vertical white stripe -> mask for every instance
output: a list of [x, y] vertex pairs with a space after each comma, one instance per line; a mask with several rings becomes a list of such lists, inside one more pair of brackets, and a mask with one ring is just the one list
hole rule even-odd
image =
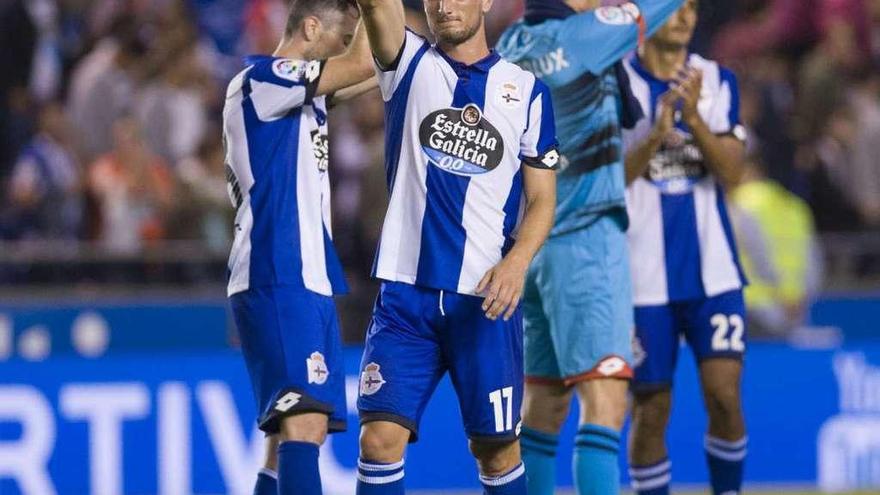
[[[504, 83], [516, 82], [524, 95], [531, 95], [534, 79], [508, 63], [500, 61], [489, 71], [485, 91], [484, 118], [493, 124], [501, 134], [504, 153], [501, 162], [497, 168], [489, 172], [471, 177], [465, 200], [462, 223], [467, 234], [458, 286], [458, 293], [473, 294], [477, 285], [486, 272], [500, 261], [504, 242], [505, 205], [509, 196], [514, 178], [521, 166], [519, 154], [529, 106], [528, 97], [523, 98], [520, 105], [508, 106], [500, 102], [499, 93]], [[540, 113], [530, 119], [536, 121], [538, 129], [534, 129], [535, 145], [540, 131]], [[537, 107], [540, 112], [540, 99]]]
[[741, 287], [741, 283], [731, 248], [726, 237], [717, 204], [716, 182], [710, 177], [699, 182], [694, 189], [694, 194], [701, 258], [701, 272], [706, 295], [710, 297]]
[[230, 254], [229, 267], [231, 274], [227, 291], [229, 295], [249, 289], [250, 274], [251, 236], [253, 221], [250, 199], [250, 190], [254, 183], [254, 179], [250, 161], [247, 135], [242, 104], [241, 84], [246, 71], [242, 71], [230, 84], [224, 111], [224, 129], [226, 145], [226, 162], [233, 170], [238, 181], [243, 202], [236, 213], [234, 239]]
[[305, 287], [310, 290], [325, 295], [332, 295], [332, 287], [327, 274], [325, 252], [324, 248], [322, 203], [323, 199], [319, 197], [323, 188], [322, 177], [327, 175], [319, 172], [312, 144], [311, 131], [317, 128], [314, 110], [310, 105], [302, 109], [299, 136], [296, 185], [298, 204], [297, 208], [300, 238], [300, 252], [302, 263], [302, 274]]
[[180, 382], [170, 382], [162, 385], [158, 391], [159, 469], [159, 494], [164, 495], [182, 495], [191, 493], [192, 487], [190, 476], [192, 465], [190, 438], [190, 396], [187, 386]]
[[416, 281], [421, 244], [422, 224], [426, 206], [427, 182], [427, 158], [421, 148], [418, 134], [419, 128], [419, 117], [433, 109], [448, 105], [452, 98], [452, 91], [443, 87], [444, 75], [435, 60], [439, 56], [429, 51], [416, 69], [407, 102], [403, 122], [387, 122], [389, 132], [402, 132], [401, 147], [393, 183], [393, 190], [383, 226], [377, 265], [376, 276], [381, 279], [411, 283]]
[[644, 179], [639, 178], [630, 185], [626, 192], [627, 207], [630, 218], [630, 227], [627, 234], [629, 241], [634, 304], [639, 306], [667, 304], [668, 300], [668, 291], [665, 258], [665, 249], [660, 189]]

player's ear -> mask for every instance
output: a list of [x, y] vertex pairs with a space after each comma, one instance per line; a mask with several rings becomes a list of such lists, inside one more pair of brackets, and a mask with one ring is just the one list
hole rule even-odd
[[482, 0], [482, 9], [483, 13], [487, 13], [490, 11], [493, 4], [494, 0]]
[[306, 41], [311, 42], [316, 41], [320, 35], [321, 25], [321, 20], [314, 16], [308, 16], [303, 19], [301, 26], [301, 31], [303, 36]]

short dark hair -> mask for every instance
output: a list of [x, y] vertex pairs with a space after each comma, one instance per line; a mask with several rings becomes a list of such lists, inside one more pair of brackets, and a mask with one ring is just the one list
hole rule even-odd
[[288, 15], [285, 31], [285, 36], [290, 37], [300, 26], [303, 20], [309, 16], [313, 16], [322, 17], [328, 13], [332, 12], [345, 13], [352, 9], [358, 10], [358, 5], [356, 0], [290, 0]]

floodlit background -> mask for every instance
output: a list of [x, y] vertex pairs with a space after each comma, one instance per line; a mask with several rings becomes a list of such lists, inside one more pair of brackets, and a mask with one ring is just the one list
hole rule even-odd
[[[240, 69], [244, 53], [272, 53], [284, 25], [283, 0], [0, 0], [0, 494], [119, 494], [250, 493], [262, 452], [262, 438], [254, 429], [254, 405], [224, 298], [225, 264], [231, 236], [232, 210], [226, 191], [220, 123], [225, 84]], [[752, 342], [746, 365], [745, 393], [750, 435], [748, 488], [790, 493], [814, 490], [880, 492], [880, 173], [880, 0], [702, 0], [700, 26], [692, 48], [733, 68], [739, 77], [742, 119], [750, 131], [748, 180], [730, 195], [743, 258], [754, 285], [749, 290]], [[355, 396], [360, 347], [377, 285], [368, 277], [385, 203], [381, 99], [374, 92], [333, 110], [331, 117], [331, 175], [334, 185], [334, 236], [354, 293], [339, 300], [351, 401]], [[427, 413], [421, 442], [409, 450], [407, 487], [432, 493], [475, 492], [479, 485], [457, 420], [457, 406], [449, 384], [443, 383]], [[675, 483], [681, 488], [700, 489], [707, 478], [701, 444], [705, 420], [689, 352], [680, 365], [670, 439]], [[334, 437], [321, 456], [328, 494], [352, 494], [357, 432]], [[489, 24], [492, 38], [522, 13], [520, 0], [496, 0]], [[563, 485], [572, 484], [564, 455], [559, 466]], [[417, 31], [426, 32], [417, 9], [409, 21]]]

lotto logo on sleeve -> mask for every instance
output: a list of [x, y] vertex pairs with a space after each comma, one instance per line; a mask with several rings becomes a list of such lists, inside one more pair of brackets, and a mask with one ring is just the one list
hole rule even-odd
[[495, 169], [501, 162], [504, 153], [502, 137], [497, 129], [484, 118], [478, 106], [471, 104], [461, 109], [449, 108], [433, 112], [424, 119], [420, 127], [419, 136], [423, 151], [430, 159], [432, 164], [449, 173], [466, 176], [482, 174]]

